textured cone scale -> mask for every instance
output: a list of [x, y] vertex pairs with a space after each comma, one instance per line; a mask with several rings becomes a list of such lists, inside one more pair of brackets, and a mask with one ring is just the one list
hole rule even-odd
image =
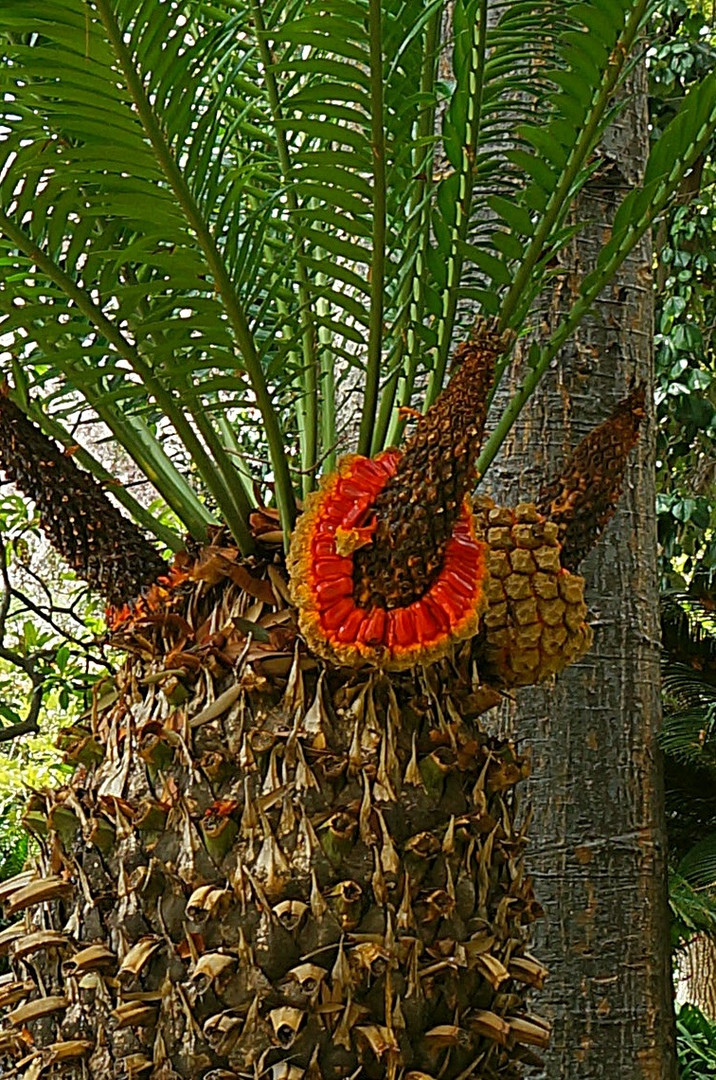
[[0, 887], [0, 899], [13, 924], [4, 937], [12, 972], [0, 986], [0, 1074], [36, 1076], [56, 1061], [63, 1077], [211, 1080], [256, 1076], [273, 1080], [514, 1080], [548, 1038], [547, 1025], [526, 1008], [526, 994], [542, 983], [546, 972], [526, 951], [526, 934], [540, 911], [523, 864], [525, 835], [515, 821], [515, 788], [528, 771], [527, 761], [513, 744], [490, 737], [480, 728], [469, 646], [450, 662], [396, 674], [331, 667], [300, 651], [281, 567], [237, 562], [225, 548], [206, 552], [171, 599], [171, 608], [123, 626], [130, 657], [117, 676], [118, 697], [64, 736], [68, 760], [80, 762], [71, 785], [34, 795], [28, 816], [41, 851], [32, 869]]
[[356, 601], [363, 606], [378, 605], [388, 608], [407, 605], [419, 599], [440, 574], [444, 555], [466, 498], [475, 486], [477, 476], [475, 465], [484, 429], [489, 391], [493, 381], [495, 361], [507, 347], [509, 336], [498, 333], [494, 324], [478, 321], [470, 341], [458, 345], [453, 358], [454, 374], [434, 405], [418, 420], [416, 433], [406, 443], [394, 474], [378, 494], [372, 508], [374, 520], [373, 543], [357, 550], [355, 571]]
[[562, 546], [561, 561], [565, 570], [576, 570], [598, 539], [613, 514], [622, 491], [627, 458], [638, 439], [640, 425], [645, 415], [645, 389], [643, 385], [634, 389], [630, 395], [619, 403], [610, 417], [586, 436], [578, 445], [561, 474], [543, 488], [537, 501], [538, 508], [544, 516], [557, 524], [559, 540]]
[[583, 655], [591, 646], [593, 634], [586, 622], [587, 609], [584, 600], [584, 579], [569, 572], [562, 565], [558, 523], [546, 520], [533, 504], [523, 504], [513, 509], [497, 506], [487, 496], [474, 500], [477, 532], [488, 544], [487, 564], [489, 576], [486, 586], [488, 605], [482, 624], [482, 630], [472, 645], [481, 676], [488, 684], [514, 687], [538, 683], [556, 674]]
[[0, 466], [6, 477], [36, 504], [42, 529], [53, 546], [79, 576], [106, 598], [110, 604], [120, 606], [135, 598], [167, 570], [167, 565], [133, 522], [120, 513], [91, 474], [78, 468], [71, 456], [64, 453], [25, 415], [6, 394], [0, 391]]

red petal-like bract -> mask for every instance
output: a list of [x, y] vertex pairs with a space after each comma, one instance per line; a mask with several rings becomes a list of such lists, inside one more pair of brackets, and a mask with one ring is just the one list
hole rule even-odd
[[354, 550], [370, 542], [371, 520], [375, 498], [396, 470], [401, 454], [397, 451], [387, 451], [372, 459], [351, 455], [342, 459], [336, 472], [325, 478], [318, 491], [309, 496], [294, 533], [288, 561], [293, 598], [298, 607], [301, 631], [312, 649], [319, 655], [354, 667], [368, 662], [390, 671], [434, 661], [445, 655], [453, 643], [474, 636], [485, 604], [484, 592], [486, 544], [476, 538], [470, 504], [466, 501], [446, 548], [439, 576], [419, 599], [404, 607], [359, 607], [354, 600]]

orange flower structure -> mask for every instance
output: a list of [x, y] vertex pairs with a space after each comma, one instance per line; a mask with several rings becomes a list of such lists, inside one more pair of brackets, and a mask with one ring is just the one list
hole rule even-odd
[[480, 616], [486, 606], [485, 587], [487, 545], [477, 538], [469, 499], [465, 499], [444, 552], [440, 573], [420, 598], [402, 607], [358, 606], [355, 595], [353, 551], [371, 543], [375, 527], [374, 500], [396, 472], [403, 453], [389, 450], [372, 459], [354, 455], [345, 456], [336, 471], [323, 480], [319, 490], [310, 495], [294, 532], [288, 561], [294, 602], [298, 606], [300, 628], [309, 645], [318, 655], [353, 667], [368, 662], [390, 671], [439, 660], [455, 642], [472, 637], [477, 632]]
[[108, 605], [105, 609], [105, 620], [110, 631], [115, 632], [153, 614], [165, 609], [171, 592], [190, 577], [185, 565], [186, 560], [182, 552], [167, 569], [166, 574], [161, 575], [137, 598], [120, 606]]
[[476, 533], [468, 494], [476, 483], [476, 460], [484, 429], [487, 403], [496, 360], [509, 340], [493, 323], [479, 321], [470, 339], [456, 348], [449, 384], [422, 417], [401, 451], [386, 451], [371, 459], [353, 455], [343, 458], [336, 472], [323, 480], [317, 493], [310, 495], [293, 535], [288, 561], [293, 599], [298, 609], [300, 629], [316, 654], [351, 667], [368, 663], [391, 670], [431, 663], [446, 654], [454, 643], [475, 635], [485, 606], [486, 546]]

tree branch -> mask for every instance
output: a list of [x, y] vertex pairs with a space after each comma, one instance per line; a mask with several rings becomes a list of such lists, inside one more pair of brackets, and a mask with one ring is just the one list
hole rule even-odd
[[39, 729], [38, 720], [44, 693], [44, 685], [42, 681], [35, 682], [28, 713], [25, 720], [0, 729], [0, 743], [10, 741], [23, 735], [37, 733]]

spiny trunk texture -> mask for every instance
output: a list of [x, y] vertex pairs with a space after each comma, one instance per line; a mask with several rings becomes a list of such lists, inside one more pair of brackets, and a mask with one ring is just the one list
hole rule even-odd
[[[549, 1080], [672, 1080], [675, 1075], [661, 765], [656, 736], [660, 720], [658, 607], [654, 499], [654, 420], [648, 388], [646, 422], [629, 467], [621, 503], [602, 540], [582, 565], [595, 646], [551, 687], [525, 690], [510, 711], [506, 727], [532, 748], [533, 776], [528, 792], [535, 811], [530, 866], [547, 916], [537, 946], [551, 972], [545, 995], [555, 1028], [544, 1071]], [[554, 475], [579, 438], [604, 418], [637, 380], [652, 386], [652, 301], [649, 246], [643, 243], [607, 291], [542, 386], [490, 474], [493, 494], [508, 505], [520, 498], [537, 497], [545, 476]], [[621, 114], [609, 137], [605, 158], [578, 210], [579, 218], [595, 224], [580, 235], [543, 319], [548, 326], [572, 300], [579, 276], [594, 264], [616, 206], [637, 180], [648, 140], [641, 71], [637, 73], [637, 97]], [[511, 390], [521, 377], [515, 366]]]
[[0, 470], [29, 498], [35, 502], [43, 530], [52, 544], [71, 567], [112, 605], [119, 607], [137, 597], [169, 568], [139, 528], [114, 506], [97, 480], [89, 473], [79, 468], [68, 453], [64, 453], [22, 411], [0, 387]]
[[298, 641], [283, 573], [275, 566], [240, 567], [230, 549], [209, 551], [169, 599], [169, 609], [129, 622], [118, 638], [131, 656], [83, 726], [63, 735], [68, 760], [79, 763], [72, 784], [34, 797], [26, 817], [42, 848], [32, 869], [0, 887], [10, 928], [0, 933], [0, 945], [9, 951], [12, 973], [0, 982], [3, 1076], [219, 1080], [263, 1076], [275, 1080], [383, 1080], [512, 1080], [548, 1041], [548, 1027], [525, 1007], [527, 989], [542, 986], [545, 970], [526, 953], [526, 933], [540, 911], [522, 861], [526, 843], [514, 788], [528, 774], [527, 760], [511, 741], [490, 738], [476, 722], [482, 707], [468, 645], [448, 662], [389, 677], [369, 668], [353, 672], [315, 661]]

